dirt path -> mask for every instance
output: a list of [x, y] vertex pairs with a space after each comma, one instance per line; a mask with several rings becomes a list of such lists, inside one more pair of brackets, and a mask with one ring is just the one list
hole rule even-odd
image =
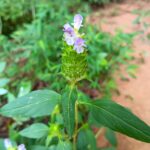
[[[133, 46], [135, 50], [135, 54], [133, 54], [137, 57], [143, 52], [147, 54], [145, 58], [144, 64], [141, 64], [137, 72], [137, 78], [135, 79], [130, 78], [128, 83], [119, 79], [117, 79], [118, 86], [121, 93], [121, 95], [119, 96], [114, 96], [115, 101], [129, 108], [142, 119], [148, 124], [150, 125], [150, 40], [146, 39], [146, 34], [150, 33], [150, 29], [144, 29], [143, 22], [150, 23], [150, 16], [145, 18], [141, 20], [141, 23], [137, 24], [133, 24], [134, 21], [137, 17], [137, 15], [132, 13], [135, 10], [144, 10], [149, 9], [150, 11], [150, 1], [145, 2], [143, 1], [138, 0], [134, 1], [128, 0], [129, 1], [122, 4], [115, 4], [103, 10], [98, 10], [92, 14], [90, 18], [89, 18], [92, 23], [97, 25], [104, 31], [109, 32], [113, 34], [114, 33], [116, 29], [120, 29], [124, 31], [125, 32], [131, 33], [135, 31], [144, 31], [144, 34], [139, 36], [135, 38]], [[137, 141], [131, 138], [118, 134], [118, 139], [119, 143], [118, 150], [150, 150], [150, 144], [145, 143]], [[129, 95], [134, 99], [127, 98], [128, 96]], [[145, 40], [142, 39], [144, 38]]]

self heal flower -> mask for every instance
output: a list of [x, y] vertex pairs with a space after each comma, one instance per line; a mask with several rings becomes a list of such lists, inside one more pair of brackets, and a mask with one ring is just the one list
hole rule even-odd
[[73, 49], [76, 50], [77, 53], [83, 53], [84, 51], [84, 47], [86, 47], [85, 42], [82, 38], [77, 38], [75, 42], [74, 47]]
[[25, 146], [26, 145], [22, 144], [18, 146], [18, 150], [26, 150]]
[[76, 35], [73, 28], [68, 24], [68, 23], [64, 25], [64, 30], [63, 28], [64, 34], [64, 38], [67, 44], [69, 45], [73, 45], [75, 41]]
[[64, 32], [69, 34], [72, 35], [74, 34], [74, 29], [70, 26], [71, 25], [67, 23], [67, 24], [64, 25], [64, 29], [63, 30]]
[[6, 149], [11, 148], [12, 148], [12, 144], [10, 140], [8, 139], [4, 139], [4, 145]]
[[75, 29], [79, 30], [82, 25], [83, 18], [80, 14], [76, 14], [74, 17], [74, 23], [73, 24]]
[[73, 46], [73, 48], [77, 53], [81, 53], [84, 52], [84, 47], [86, 47], [85, 43], [84, 45], [84, 41], [81, 37], [84, 35], [82, 34], [81, 33], [80, 35], [79, 30], [82, 25], [83, 18], [80, 14], [76, 14], [74, 17], [74, 24], [73, 22], [74, 28], [68, 23], [64, 25], [64, 30], [63, 28], [64, 34], [64, 40], [66, 41], [67, 45], [72, 46]]

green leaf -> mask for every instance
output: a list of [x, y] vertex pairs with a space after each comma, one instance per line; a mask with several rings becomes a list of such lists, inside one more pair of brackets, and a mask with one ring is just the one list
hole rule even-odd
[[6, 62], [0, 62], [0, 72], [1, 74], [4, 70], [6, 65]]
[[77, 91], [75, 87], [74, 88], [66, 87], [67, 88], [63, 91], [62, 96], [62, 105], [63, 113], [64, 123], [67, 131], [69, 135], [69, 136], [73, 136], [72, 135], [74, 131], [75, 117], [75, 103], [77, 99]]
[[25, 137], [30, 138], [37, 139], [42, 138], [42, 137], [47, 135], [49, 130], [49, 129], [45, 124], [39, 123], [35, 123], [19, 132], [19, 134]]
[[90, 111], [88, 118], [88, 123], [90, 126], [94, 126], [93, 125], [98, 128], [102, 127], [102, 125], [98, 122], [97, 121], [93, 116]]
[[150, 143], [150, 127], [136, 116], [129, 111], [129, 110], [114, 102], [109, 100], [95, 100], [97, 101], [87, 102], [82, 102], [80, 103], [88, 105], [91, 107], [91, 111], [93, 116], [98, 122], [107, 127], [115, 131], [119, 132], [136, 139], [141, 141]]
[[37, 145], [35, 145], [31, 147], [31, 150], [48, 150], [48, 148], [43, 146]]
[[0, 87], [2, 87], [6, 85], [8, 85], [6, 84], [10, 81], [9, 80], [8, 78], [4, 78], [0, 79]]
[[51, 114], [55, 107], [57, 105], [60, 98], [60, 95], [57, 93], [53, 91], [47, 90], [40, 90], [32, 92], [31, 93], [17, 99], [16, 100], [9, 103], [3, 106], [0, 110], [0, 114], [1, 114], [5, 116], [12, 117], [35, 117], [33, 118], [37, 117], [49, 115]]
[[112, 129], [107, 128], [105, 136], [107, 140], [111, 143], [112, 146], [117, 146], [117, 141], [116, 136], [114, 132], [115, 131], [110, 130]]
[[92, 131], [88, 129], [83, 129], [85, 130], [81, 130], [78, 135], [77, 144], [77, 149], [80, 150], [96, 150], [97, 149], [96, 146], [96, 140], [94, 135]]
[[56, 150], [72, 150], [72, 148], [71, 143], [62, 141], [60, 141], [57, 146]]
[[40, 145], [35, 145], [31, 147], [31, 150], [56, 150], [56, 146], [52, 146], [48, 148], [49, 147], [45, 147]]

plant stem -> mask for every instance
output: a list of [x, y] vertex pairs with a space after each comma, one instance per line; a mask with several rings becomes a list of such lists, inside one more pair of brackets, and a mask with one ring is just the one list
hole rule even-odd
[[76, 100], [75, 107], [75, 131], [73, 137], [73, 150], [76, 150], [76, 141], [78, 130], [78, 104]]
[[3, 23], [2, 22], [2, 18], [0, 16], [0, 34], [2, 34]]
[[95, 137], [97, 139], [99, 137], [103, 130], [103, 128], [100, 128], [96, 134]]

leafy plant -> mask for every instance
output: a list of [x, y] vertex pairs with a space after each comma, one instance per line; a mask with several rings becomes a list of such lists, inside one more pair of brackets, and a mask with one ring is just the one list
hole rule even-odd
[[[58, 149], [73, 150], [83, 150], [81, 149], [90, 150], [97, 150], [96, 139], [93, 132], [92, 127], [89, 121], [93, 120], [92, 123], [94, 125], [104, 126], [111, 129], [106, 134], [107, 139], [111, 140], [112, 145], [116, 145], [116, 141], [112, 141], [111, 139], [113, 135], [111, 131], [112, 130], [116, 131], [141, 141], [150, 143], [150, 127], [136, 116], [132, 112], [120, 105], [110, 100], [104, 99], [100, 99], [94, 100], [87, 98], [79, 92], [77, 87], [78, 83], [81, 79], [86, 78], [87, 62], [87, 51], [86, 46], [83, 35], [79, 33], [79, 29], [82, 24], [82, 15], [77, 14], [74, 19], [74, 27], [68, 24], [64, 25], [64, 36], [63, 43], [66, 43], [63, 45], [62, 58], [62, 73], [66, 80], [68, 81], [61, 94], [58, 93], [51, 90], [40, 90], [31, 92], [31, 93], [17, 99], [16, 100], [5, 105], [0, 109], [0, 114], [4, 116], [13, 118], [15, 119], [20, 117], [23, 118], [28, 118], [27, 120], [32, 118], [36, 118], [35, 121], [31, 121], [29, 126], [26, 126], [18, 130], [19, 124], [16, 125], [14, 129], [18, 134], [18, 137], [22, 138], [24, 143], [28, 149], [33, 150], [37, 149], [44, 150]], [[43, 120], [47, 115], [49, 119], [46, 122]], [[17, 137], [12, 140], [17, 140]], [[14, 145], [12, 148], [16, 148]]]

